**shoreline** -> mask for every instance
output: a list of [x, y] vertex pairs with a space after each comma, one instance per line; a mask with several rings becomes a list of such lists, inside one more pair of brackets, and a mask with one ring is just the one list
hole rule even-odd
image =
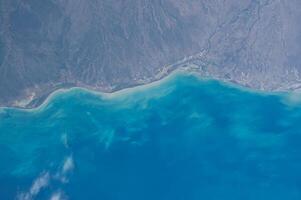
[[[178, 68], [163, 76], [156, 79], [152, 81], [140, 84], [135, 85], [117, 90], [110, 92], [104, 92], [100, 90], [91, 87], [79, 86], [71, 86], [67, 87], [57, 88], [44, 95], [45, 97], [42, 96], [37, 98], [32, 99], [25, 107], [19, 106], [0, 106], [0, 110], [10, 109], [14, 109], [24, 111], [36, 111], [41, 109], [45, 106], [49, 104], [50, 101], [58, 95], [75, 90], [81, 90], [103, 97], [107, 99], [111, 99], [119, 96], [144, 90], [157, 86], [179, 75], [189, 75], [193, 76], [202, 81], [217, 81], [226, 86], [226, 87], [230, 87], [245, 91], [246, 92], [256, 93], [260, 95], [283, 95], [288, 96], [296, 94], [295, 92], [299, 90], [299, 88], [292, 90], [269, 91], [257, 89], [242, 85], [233, 80], [217, 79], [219, 78], [201, 76], [201, 74], [196, 71], [192, 71], [182, 68]], [[26, 99], [22, 100], [25, 101]]]
[[38, 100], [40, 97], [33, 100], [38, 102], [32, 107], [27, 107], [33, 102], [31, 102], [24, 107], [18, 106], [0, 106], [0, 111], [4, 109], [15, 109], [25, 111], [33, 111], [41, 109], [45, 106], [54, 98], [58, 95], [75, 90], [80, 90], [84, 91], [103, 97], [107, 99], [113, 98], [118, 96], [134, 92], [143, 90], [159, 85], [164, 82], [172, 78], [178, 74], [186, 73], [189, 74], [193, 72], [191, 72], [180, 70], [175, 70], [170, 73], [165, 76], [164, 76], [159, 79], [143, 84], [138, 84], [131, 87], [128, 87], [114, 91], [110, 92], [103, 92], [103, 91], [87, 87], [81, 86], [73, 86], [61, 88], [58, 88], [49, 93], [44, 99]]

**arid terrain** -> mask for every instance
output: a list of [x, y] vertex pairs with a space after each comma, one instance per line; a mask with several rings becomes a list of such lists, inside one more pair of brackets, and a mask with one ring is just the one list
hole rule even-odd
[[150, 82], [160, 78], [177, 68], [182, 67], [197, 71], [203, 76], [231, 81], [251, 88], [265, 90], [294, 90], [300, 86], [301, 56], [301, 1], [297, 0], [284, 1], [280, 0], [160, 0], [44, 0], [0, 0], [0, 106], [34, 106], [39, 100], [58, 88], [77, 86], [108, 92], [115, 91], [120, 89]]

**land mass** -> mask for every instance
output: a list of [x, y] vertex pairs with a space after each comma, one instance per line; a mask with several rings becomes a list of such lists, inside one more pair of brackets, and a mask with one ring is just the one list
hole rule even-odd
[[201, 76], [230, 81], [245, 86], [255, 89], [271, 91], [285, 90], [295, 90], [301, 86], [301, 15], [301, 2], [297, 0], [286, 1], [274, 0], [192, 0], [188, 1], [180, 0], [156, 0], [152, 1], [142, 0], [26, 0], [0, 0], [0, 106], [36, 107], [51, 93], [59, 88], [81, 87], [106, 92], [112, 92], [125, 88], [148, 83], [163, 78], [175, 69], [183, 69], [198, 72]]

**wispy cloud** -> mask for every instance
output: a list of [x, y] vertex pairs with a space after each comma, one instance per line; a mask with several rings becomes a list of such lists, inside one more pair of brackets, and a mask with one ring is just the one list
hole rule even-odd
[[61, 191], [60, 191], [53, 193], [51, 197], [50, 196], [50, 200], [65, 200], [66, 199]]
[[22, 193], [19, 194], [17, 198], [17, 199], [22, 200], [32, 200], [35, 196], [39, 194], [39, 193], [42, 189], [47, 187], [49, 184], [50, 176], [48, 172], [44, 172], [34, 181], [29, 190], [29, 191]]
[[64, 174], [65, 174], [72, 171], [74, 168], [74, 163], [73, 158], [72, 156], [68, 156], [65, 160], [63, 165], [62, 172]]

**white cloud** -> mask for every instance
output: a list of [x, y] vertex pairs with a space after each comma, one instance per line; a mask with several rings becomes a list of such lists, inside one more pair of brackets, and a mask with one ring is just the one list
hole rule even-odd
[[52, 195], [50, 199], [51, 200], [64, 200], [63, 195], [61, 192], [57, 192], [53, 194]]
[[59, 194], [55, 194], [49, 199], [52, 200], [61, 200], [60, 194], [58, 193]]
[[44, 172], [46, 173], [42, 173], [33, 183], [30, 188], [28, 192], [26, 192], [19, 194], [17, 199], [22, 200], [30, 200], [34, 198], [41, 190], [49, 185], [50, 176], [48, 172]]
[[69, 147], [68, 141], [68, 137], [66, 133], [64, 134], [63, 134], [61, 138], [62, 142], [67, 150]]
[[[41, 190], [49, 186], [51, 180], [54, 179], [58, 180], [63, 184], [68, 183], [68, 173], [72, 172], [74, 168], [74, 163], [72, 155], [70, 155], [65, 158], [62, 165], [58, 170], [56, 174], [51, 174], [48, 172], [44, 172], [40, 174], [40, 176], [35, 179], [32, 184], [28, 191], [23, 192], [18, 194], [16, 199], [21, 200], [31, 200], [35, 199]], [[65, 199], [63, 193], [61, 192], [56, 192], [51, 196], [50, 200], [60, 200]]]
[[64, 174], [69, 172], [73, 170], [74, 168], [74, 162], [72, 156], [70, 156], [66, 158], [63, 165], [62, 172], [63, 174], [64, 172]]
[[74, 168], [74, 163], [72, 155], [69, 156], [65, 158], [61, 168], [60, 169], [53, 177], [54, 178], [61, 181], [63, 183], [68, 183], [69, 181], [68, 177], [68, 173], [72, 172], [72, 171]]

